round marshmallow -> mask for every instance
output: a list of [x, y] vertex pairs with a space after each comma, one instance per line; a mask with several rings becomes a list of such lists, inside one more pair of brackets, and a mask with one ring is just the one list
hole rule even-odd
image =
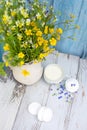
[[51, 121], [53, 114], [51, 109], [50, 108], [46, 108], [44, 112], [43, 119], [46, 123], [47, 122]]
[[37, 116], [39, 121], [43, 121], [43, 115], [45, 107], [41, 107], [38, 112], [38, 115]]
[[28, 107], [28, 111], [33, 115], [37, 115], [38, 112], [41, 107], [41, 103], [40, 105], [38, 102], [35, 102], [31, 103]]
[[38, 113], [38, 120], [47, 122], [51, 121], [53, 114], [51, 109], [46, 107], [41, 107]]
[[71, 79], [66, 80], [65, 85], [67, 91], [72, 92], [72, 93], [77, 91], [79, 88], [79, 84], [77, 80], [73, 78], [69, 78]]

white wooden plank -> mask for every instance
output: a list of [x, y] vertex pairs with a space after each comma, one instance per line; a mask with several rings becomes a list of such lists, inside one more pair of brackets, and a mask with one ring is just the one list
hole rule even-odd
[[62, 53], [60, 53], [58, 59], [57, 63], [59, 64], [57, 65], [60, 65], [64, 72], [64, 76], [67, 77], [71, 78], [70, 77], [76, 78], [79, 65], [79, 57], [71, 55], [67, 55]]
[[[43, 105], [45, 105], [47, 101], [49, 93], [49, 87], [50, 85], [45, 82], [43, 78], [40, 81], [31, 86], [28, 86], [22, 102], [21, 105], [19, 112], [14, 125], [13, 130], [39, 130], [41, 125], [41, 122], [39, 122], [36, 116], [31, 115], [28, 111], [28, 105], [33, 102], [38, 102], [42, 104]], [[56, 62], [56, 55], [51, 54], [51, 55], [48, 56], [46, 60], [43, 64], [44, 68], [47, 64], [54, 63]]]
[[70, 121], [69, 125], [68, 130], [87, 130], [87, 60], [80, 60], [80, 66], [78, 75], [78, 79], [80, 84], [80, 88], [78, 93], [74, 100], [74, 102], [72, 108], [70, 117]]
[[11, 99], [14, 88], [16, 84], [17, 83], [13, 82], [13, 80], [8, 79], [6, 83], [2, 82], [0, 82], [0, 130], [12, 130], [13, 124], [15, 120], [16, 115], [20, 104], [21, 100], [22, 97], [21, 97], [17, 100], [13, 102], [11, 102]]
[[[57, 130], [66, 130], [68, 126], [68, 122], [70, 114], [72, 103], [70, 104], [66, 102], [65, 103], [64, 97], [62, 100], [58, 100], [57, 96], [52, 96], [52, 93], [50, 93], [47, 104], [47, 106], [51, 108], [52, 109], [54, 114], [53, 117], [52, 121], [48, 123], [42, 123], [41, 126], [40, 130], [54, 130], [52, 129]], [[78, 66], [79, 58], [74, 56], [70, 56], [62, 54], [59, 54], [59, 56], [57, 62], [63, 69], [65, 74], [66, 75], [70, 76], [71, 78], [71, 76], [75, 78], [76, 78], [76, 77], [78, 70]]]

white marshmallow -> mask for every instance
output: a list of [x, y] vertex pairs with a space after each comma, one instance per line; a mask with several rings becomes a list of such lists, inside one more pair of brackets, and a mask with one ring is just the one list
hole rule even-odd
[[31, 103], [28, 107], [28, 111], [33, 115], [37, 115], [38, 112], [41, 107], [41, 103], [40, 105], [38, 102], [35, 102]]
[[51, 121], [53, 114], [51, 109], [46, 107], [41, 107], [38, 113], [38, 119], [39, 121], [43, 121], [47, 122]]
[[39, 121], [43, 121], [43, 115], [45, 107], [41, 107], [38, 112], [38, 115], [37, 116]]

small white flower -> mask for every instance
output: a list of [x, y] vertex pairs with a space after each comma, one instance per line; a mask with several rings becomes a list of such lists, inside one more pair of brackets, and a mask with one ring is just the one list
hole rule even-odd
[[36, 17], [41, 16], [38, 12], [36, 15]]
[[8, 1], [6, 1], [6, 6], [10, 6], [14, 4], [13, 3]]
[[30, 19], [27, 19], [26, 21], [26, 25], [30, 25]]
[[31, 39], [30, 38], [29, 42], [31, 45], [33, 43]]
[[44, 21], [42, 24], [42, 28], [45, 24], [45, 23]]
[[21, 5], [19, 9], [21, 11], [23, 8]]
[[33, 12], [34, 10], [34, 8], [32, 7]]
[[40, 13], [37, 13], [36, 15], [37, 19], [41, 19], [41, 17]]
[[17, 26], [17, 28], [19, 24], [19, 20], [15, 22]]
[[23, 19], [21, 19], [22, 26], [23, 25], [24, 25], [25, 20]]

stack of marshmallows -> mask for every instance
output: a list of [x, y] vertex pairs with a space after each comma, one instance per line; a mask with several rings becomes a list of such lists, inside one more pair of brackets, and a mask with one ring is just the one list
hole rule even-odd
[[28, 111], [33, 115], [37, 116], [38, 120], [41, 121], [47, 122], [51, 121], [53, 114], [52, 110], [50, 108], [43, 106], [41, 106], [41, 104], [37, 102], [34, 102], [30, 104], [28, 108]]

